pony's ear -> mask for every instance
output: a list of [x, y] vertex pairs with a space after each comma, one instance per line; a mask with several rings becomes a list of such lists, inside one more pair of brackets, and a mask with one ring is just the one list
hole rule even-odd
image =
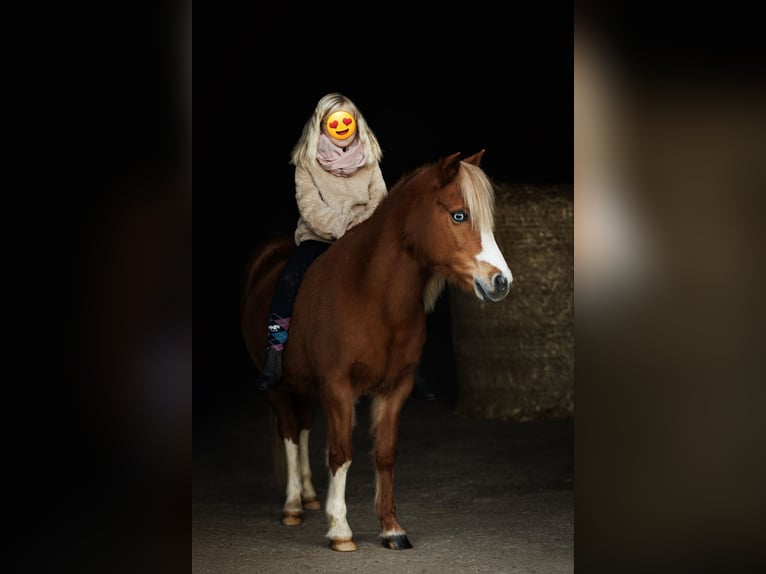
[[442, 159], [440, 163], [440, 184], [444, 186], [451, 182], [457, 176], [460, 165], [460, 152], [457, 152]]
[[479, 166], [483, 156], [486, 150], [483, 149], [462, 161], [472, 164], [476, 166]]

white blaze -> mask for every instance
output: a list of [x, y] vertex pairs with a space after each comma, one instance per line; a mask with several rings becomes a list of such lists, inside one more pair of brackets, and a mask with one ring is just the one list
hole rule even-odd
[[502, 275], [507, 279], [509, 286], [513, 280], [511, 271], [507, 264], [503, 255], [497, 244], [493, 232], [482, 231], [481, 236], [482, 251], [476, 257], [476, 261], [484, 261], [497, 268]]

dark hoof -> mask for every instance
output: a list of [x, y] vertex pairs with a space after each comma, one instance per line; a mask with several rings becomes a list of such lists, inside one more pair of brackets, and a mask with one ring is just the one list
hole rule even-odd
[[413, 399], [429, 402], [436, 401], [437, 399], [436, 395], [430, 391], [426, 389], [414, 389], [412, 395]]
[[394, 550], [400, 550], [413, 548], [406, 535], [402, 534], [403, 535], [394, 535], [382, 538], [382, 543], [384, 547]]
[[435, 394], [431, 391], [426, 382], [418, 370], [415, 372], [415, 379], [413, 389], [411, 393], [412, 398], [423, 401], [435, 401], [437, 398]]

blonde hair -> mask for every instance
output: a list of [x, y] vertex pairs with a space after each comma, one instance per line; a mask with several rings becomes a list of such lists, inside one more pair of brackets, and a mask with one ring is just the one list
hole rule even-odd
[[297, 166], [307, 166], [316, 162], [316, 158], [322, 122], [331, 114], [340, 110], [346, 111], [352, 114], [357, 124], [357, 136], [363, 145], [366, 165], [371, 165], [380, 161], [382, 157], [382, 150], [374, 133], [369, 127], [363, 116], [355, 104], [347, 97], [339, 93], [329, 93], [320, 99], [312, 115], [305, 124], [300, 138], [292, 150], [290, 164]]

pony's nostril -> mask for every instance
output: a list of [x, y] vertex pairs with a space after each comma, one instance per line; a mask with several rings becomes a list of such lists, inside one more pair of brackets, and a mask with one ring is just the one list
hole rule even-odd
[[497, 291], [503, 291], [507, 290], [509, 285], [506, 277], [501, 274], [496, 274], [493, 280], [494, 286]]

